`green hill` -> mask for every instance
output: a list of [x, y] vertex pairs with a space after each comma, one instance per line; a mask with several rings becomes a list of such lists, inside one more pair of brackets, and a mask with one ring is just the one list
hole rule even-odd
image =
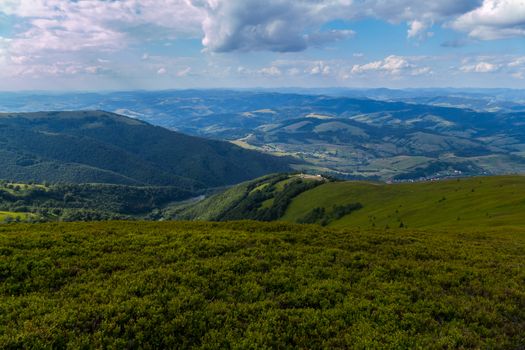
[[525, 342], [525, 298], [524, 287], [525, 231], [504, 230], [484, 233], [424, 232], [413, 230], [368, 231], [330, 230], [319, 227], [281, 223], [162, 223], [111, 222], [74, 224], [0, 225], [0, 349], [129, 348], [160, 349], [187, 348], [212, 349], [218, 348], [401, 349], [520, 349]]
[[[181, 219], [222, 221], [242, 219], [250, 219], [266, 221], [279, 220], [298, 223], [314, 223], [337, 227], [368, 228], [458, 228], [525, 227], [525, 176], [500, 176], [467, 178], [429, 182], [389, 184], [359, 181], [331, 181], [325, 178], [307, 177], [302, 178], [301, 175], [272, 175], [235, 186], [224, 192], [193, 205], [180, 209], [172, 217]], [[278, 210], [273, 210], [273, 216], [267, 216], [268, 209], [278, 206]]]
[[166, 211], [166, 216], [171, 219], [186, 220], [215, 221], [248, 220], [273, 221], [282, 217], [293, 198], [303, 192], [322, 184], [326, 179], [319, 177], [307, 175], [274, 174], [239, 184], [197, 203], [184, 206], [178, 206]]
[[0, 178], [12, 181], [25, 181], [75, 183], [108, 183], [132, 185], [173, 185], [188, 188], [230, 185], [269, 173], [289, 170], [288, 159], [279, 158], [240, 148], [230, 143], [189, 136], [119, 115], [100, 111], [70, 112], [6, 113], [0, 114]]
[[491, 227], [510, 226], [525, 227], [525, 176], [497, 176], [495, 177], [481, 177], [418, 183], [390, 184], [359, 182], [338, 182], [328, 183], [301, 194], [293, 200], [282, 219], [291, 222], [299, 221], [316, 208], [323, 208], [328, 214], [336, 206], [342, 206], [354, 203], [360, 203], [362, 208], [329, 223], [329, 225], [338, 227], [385, 228], [409, 227], [418, 228], [474, 228], [478, 229]]

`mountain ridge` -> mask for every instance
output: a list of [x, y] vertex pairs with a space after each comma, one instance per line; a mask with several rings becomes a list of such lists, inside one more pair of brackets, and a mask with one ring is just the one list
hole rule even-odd
[[[104, 111], [70, 111], [66, 112], [0, 113], [0, 155], [5, 166], [0, 172], [0, 178], [11, 180], [25, 180], [71, 182], [110, 182], [126, 184], [169, 185], [208, 187], [228, 185], [273, 172], [289, 170], [288, 159], [279, 158], [244, 149], [223, 141], [211, 140], [186, 135], [131, 118]], [[60, 170], [53, 173], [53, 168], [68, 169], [76, 174], [60, 174]]]

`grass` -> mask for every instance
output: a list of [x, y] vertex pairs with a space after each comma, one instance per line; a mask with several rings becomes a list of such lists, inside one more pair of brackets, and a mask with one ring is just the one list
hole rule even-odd
[[33, 214], [28, 213], [16, 212], [0, 211], [0, 222], [1, 222], [7, 219], [15, 219], [17, 218], [23, 221], [24, 220], [26, 220], [31, 217], [35, 217], [35, 215]]
[[520, 348], [525, 342], [525, 230], [483, 230], [428, 232], [417, 230], [336, 230], [282, 223], [196, 223], [106, 222], [108, 223], [33, 224], [0, 225], [0, 349], [36, 348], [266, 348], [372, 348], [393, 349], [416, 348], [427, 349], [480, 348], [501, 349]]
[[448, 229], [514, 227], [525, 228], [525, 176], [499, 176], [497, 177], [483, 177], [419, 183], [401, 184], [385, 184], [365, 182], [342, 182], [328, 183], [301, 194], [294, 199], [282, 219], [293, 223], [303, 217], [315, 207], [323, 207], [329, 211], [333, 206], [359, 202], [364, 208], [329, 224], [336, 227], [375, 228], [396, 228], [402, 225], [412, 228], [437, 228]]

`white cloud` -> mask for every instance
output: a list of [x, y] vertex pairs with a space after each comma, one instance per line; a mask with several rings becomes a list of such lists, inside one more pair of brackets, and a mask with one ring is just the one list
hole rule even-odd
[[[374, 61], [361, 65], [357, 64], [353, 65], [350, 71], [351, 74], [356, 75], [368, 73], [379, 73], [397, 76], [401, 75], [416, 76], [430, 74], [432, 73], [432, 68], [425, 66], [419, 66], [417, 62], [421, 60], [421, 57], [407, 57], [391, 55], [382, 60]], [[342, 73], [346, 80], [351, 76], [347, 73]]]
[[167, 72], [166, 68], [162, 67], [158, 69], [157, 72], [158, 75], [165, 75]]
[[434, 73], [430, 67], [421, 67], [419, 68], [415, 68], [409, 73], [413, 76], [425, 75]]
[[185, 67], [187, 68], [182, 69], [177, 72], [177, 76], [180, 77], [184, 77], [190, 74], [192, 70], [192, 68], [190, 67]]
[[451, 23], [451, 27], [457, 30], [467, 32], [471, 37], [483, 40], [492, 40], [511, 37], [521, 36], [525, 36], [525, 0], [484, 0], [483, 5], [476, 9], [462, 15]]
[[0, 4], [0, 12], [11, 16], [15, 16], [25, 21], [22, 25], [18, 25], [9, 48], [10, 52], [21, 53], [47, 51], [114, 50], [121, 49], [138, 40], [147, 40], [161, 36], [194, 35], [199, 35], [199, 26], [202, 20], [202, 14], [184, 0], [125, 0], [115, 1], [93, 0], [74, 1], [64, 0], [3, 0]]
[[322, 61], [317, 61], [319, 62], [315, 62], [313, 66], [309, 71], [310, 74], [315, 75], [325, 75], [325, 76], [330, 74], [332, 70], [332, 68], [324, 62]]
[[460, 68], [463, 72], [468, 72], [468, 73], [472, 72], [479, 73], [491, 73], [496, 71], [500, 69], [500, 66], [497, 64], [486, 62], [478, 62], [480, 63], [469, 65], [465, 65]]
[[429, 27], [429, 25], [428, 24], [418, 20], [413, 21], [409, 23], [409, 28], [407, 32], [407, 37], [410, 38], [415, 38], [417, 37], [422, 38], [426, 36], [426, 31]]
[[403, 57], [392, 55], [387, 57], [383, 60], [370, 62], [362, 65], [353, 65], [351, 72], [354, 74], [359, 74], [371, 71], [381, 71], [386, 72], [392, 74], [399, 74], [401, 71], [411, 67], [411, 64]]
[[277, 77], [282, 75], [282, 71], [277, 67], [276, 66], [272, 66], [270, 67], [266, 67], [261, 69], [260, 72], [261, 73], [264, 75], [268, 76]]

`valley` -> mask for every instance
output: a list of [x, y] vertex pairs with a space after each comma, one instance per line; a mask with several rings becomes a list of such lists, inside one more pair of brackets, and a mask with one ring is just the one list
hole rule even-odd
[[[433, 179], [463, 176], [520, 173], [525, 171], [523, 125], [519, 108], [483, 108], [476, 104], [469, 104], [464, 101], [489, 101], [489, 93], [446, 95], [446, 91], [408, 92], [384, 91], [382, 96], [378, 91], [301, 91], [297, 93], [287, 92], [219, 90], [183, 90], [159, 92], [119, 92], [104, 94], [83, 94], [50, 96], [42, 95], [31, 96], [32, 104], [22, 104], [29, 99], [26, 95], [0, 95], [0, 110], [25, 111], [51, 107], [56, 110], [101, 109], [115, 112], [190, 135], [227, 141], [249, 150], [257, 150], [271, 155], [291, 157], [296, 160], [292, 166], [295, 170], [316, 173], [328, 173], [346, 179], [371, 179], [385, 181]], [[498, 98], [503, 100], [507, 95], [519, 105], [519, 95], [503, 91]], [[437, 100], [447, 100], [451, 103], [438, 103]]]

